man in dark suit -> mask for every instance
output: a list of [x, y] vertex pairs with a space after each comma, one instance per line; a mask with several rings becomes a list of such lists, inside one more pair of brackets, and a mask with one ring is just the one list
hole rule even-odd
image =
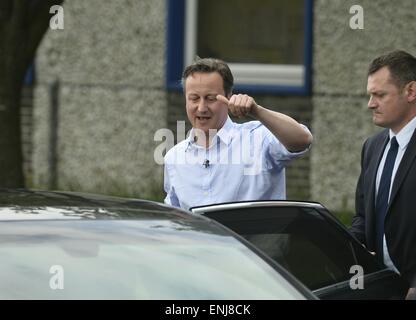
[[374, 252], [380, 263], [401, 274], [409, 283], [409, 291], [406, 299], [414, 299], [416, 295], [416, 118], [416, 58], [403, 51], [395, 51], [379, 57], [371, 62], [368, 73], [367, 91], [369, 95], [368, 107], [373, 113], [373, 122], [385, 129], [366, 140], [363, 146], [361, 157], [361, 171], [356, 190], [356, 213], [352, 222], [351, 231], [369, 250]]

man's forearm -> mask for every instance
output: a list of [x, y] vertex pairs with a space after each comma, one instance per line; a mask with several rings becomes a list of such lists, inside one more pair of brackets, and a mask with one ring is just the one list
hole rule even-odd
[[293, 152], [305, 150], [312, 142], [312, 135], [308, 132], [296, 121], [292, 118], [281, 113], [273, 111], [257, 105], [251, 114], [270, 130], [289, 151]]

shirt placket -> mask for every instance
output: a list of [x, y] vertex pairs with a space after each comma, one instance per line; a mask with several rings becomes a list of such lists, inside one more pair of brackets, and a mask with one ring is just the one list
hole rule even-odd
[[205, 151], [205, 159], [203, 167], [202, 184], [202, 189], [203, 197], [206, 199], [210, 199], [212, 194], [211, 193], [211, 174], [212, 166], [210, 157], [208, 149], [206, 150]]

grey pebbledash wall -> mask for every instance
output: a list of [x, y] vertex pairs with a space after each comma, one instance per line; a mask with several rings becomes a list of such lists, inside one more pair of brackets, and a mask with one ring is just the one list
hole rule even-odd
[[[58, 188], [146, 197], [161, 197], [163, 170], [154, 162], [153, 151], [162, 142], [154, 140], [154, 134], [158, 129], [167, 127], [176, 131], [176, 120], [186, 120], [183, 98], [181, 92], [167, 92], [164, 87], [166, 9], [164, 0], [147, 0], [137, 1], [121, 0], [109, 2], [72, 0], [65, 2], [65, 30], [48, 31], [40, 47], [36, 59], [37, 83], [34, 94], [32, 160], [33, 184], [37, 187], [46, 187], [50, 172], [47, 165], [49, 100], [48, 85], [57, 78], [61, 80], [58, 138]], [[312, 200], [321, 202], [332, 210], [353, 212], [355, 187], [360, 168], [360, 151], [365, 138], [380, 129], [372, 124], [370, 113], [367, 109], [366, 84], [366, 72], [368, 64], [374, 57], [394, 49], [404, 49], [416, 55], [414, 0], [389, 1], [314, 0], [312, 94], [308, 97], [255, 95], [256, 101], [263, 105], [290, 115], [310, 127], [314, 135], [314, 144], [309, 154], [292, 162], [287, 171], [287, 194], [289, 199]], [[364, 29], [351, 30], [349, 23], [352, 15], [349, 11], [352, 5], [360, 5], [364, 11]]]
[[[322, 0], [314, 2], [313, 88], [313, 112], [312, 123], [315, 141], [311, 156], [311, 198], [322, 203], [332, 210], [354, 212], [355, 188], [360, 169], [360, 155], [362, 145], [366, 137], [381, 129], [372, 124], [371, 113], [367, 109], [366, 83], [367, 79], [366, 73], [370, 61], [377, 56], [395, 49], [404, 49], [416, 55], [416, 48], [413, 29], [416, 30], [416, 22], [414, 8], [415, 0], [392, 1], [384, 0], [363, 0], [359, 1], [343, 0]], [[350, 18], [354, 16], [349, 11], [352, 5], [360, 5], [364, 11], [364, 29], [350, 29]]]
[[[165, 40], [165, 0], [153, 1], [149, 0], [137, 1], [120, 0], [106, 3], [96, 0], [91, 1], [71, 0], [64, 3], [65, 30], [49, 31], [42, 42], [37, 55], [36, 66], [38, 79], [35, 94], [33, 148], [32, 162], [33, 166], [33, 186], [47, 188], [51, 172], [48, 165], [49, 135], [49, 86], [56, 79], [60, 79], [57, 158], [58, 189], [129, 195], [146, 198], [162, 198], [162, 167], [154, 163], [153, 152], [161, 141], [154, 141], [154, 134], [158, 129], [168, 127], [176, 131], [176, 120], [186, 120], [182, 94], [178, 92], [166, 92], [164, 88]], [[255, 96], [259, 103], [293, 116], [310, 127], [312, 111], [311, 99], [296, 97]], [[288, 198], [309, 199], [309, 154], [291, 164], [287, 171]]]
[[60, 80], [57, 154], [58, 158], [58, 189], [125, 195], [152, 199], [160, 193], [163, 172], [162, 167], [156, 164], [153, 158], [153, 151], [160, 142], [154, 141], [155, 131], [166, 126], [167, 107], [166, 93], [164, 89], [165, 11], [165, 0], [121, 1], [104, 2], [100, 0], [71, 0], [64, 3], [64, 30], [49, 30], [39, 48], [36, 61], [37, 81], [34, 100], [33, 165], [33, 186], [38, 187], [47, 187], [50, 172], [48, 167], [49, 105], [48, 86], [56, 79]]

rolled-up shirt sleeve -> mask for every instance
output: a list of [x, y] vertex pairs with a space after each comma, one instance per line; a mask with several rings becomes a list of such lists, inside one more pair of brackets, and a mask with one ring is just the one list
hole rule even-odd
[[[302, 151], [295, 152], [291, 152], [271, 133], [268, 129], [264, 127], [266, 131], [266, 138], [268, 145], [269, 156], [271, 161], [276, 165], [280, 167], [284, 167], [288, 162], [302, 155], [307, 152], [310, 148], [312, 143]], [[305, 125], [301, 124], [302, 128], [306, 131], [310, 133], [310, 131]]]

